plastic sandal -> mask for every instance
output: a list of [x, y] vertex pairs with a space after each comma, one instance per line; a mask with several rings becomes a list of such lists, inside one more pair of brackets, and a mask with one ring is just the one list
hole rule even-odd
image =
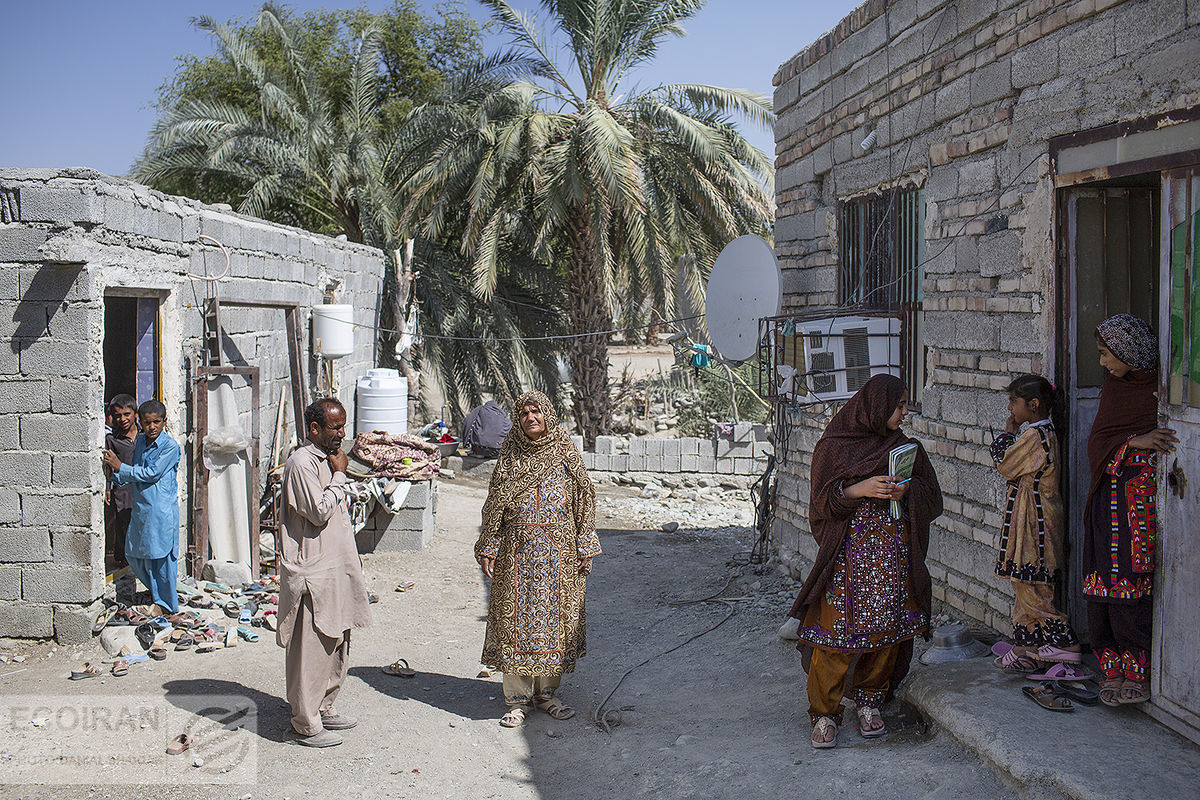
[[175, 736], [167, 746], [166, 751], [168, 755], [178, 755], [189, 749], [193, 742], [192, 737], [185, 733]]
[[1069, 712], [1074, 710], [1072, 703], [1065, 697], [1056, 693], [1053, 684], [1049, 682], [1045, 682], [1035, 687], [1029, 686], [1023, 687], [1022, 692], [1041, 707], [1051, 711], [1062, 712]]
[[97, 635], [116, 617], [119, 609], [116, 605], [106, 607], [97, 614], [92, 627], [92, 634]]
[[94, 664], [90, 662], [85, 662], [79, 670], [73, 670], [70, 676], [70, 680], [80, 680], [88, 678], [97, 677], [102, 674], [101, 670]]
[[244, 640], [248, 642], [257, 642], [259, 639], [259, 634], [251, 629], [243, 626], [238, 626], [236, 630], [238, 635]]
[[248, 608], [244, 608], [239, 612], [238, 619], [239, 625], [250, 625], [253, 617], [253, 612]]
[[[859, 729], [860, 735], [864, 738], [874, 738], [886, 734], [886, 727], [879, 709], [873, 707], [865, 706], [857, 709], [857, 714], [859, 721]], [[867, 729], [866, 724], [876, 717], [880, 720], [881, 726], [876, 729]]]
[[175, 647], [175, 651], [182, 651], [190, 649], [195, 644], [195, 640], [191, 634], [186, 634], [186, 633], [176, 640]]
[[1095, 679], [1095, 674], [1082, 665], [1076, 664], [1057, 663], [1040, 673], [1030, 674], [1026, 676], [1029, 680], [1044, 681], [1082, 681]]
[[[811, 745], [814, 749], [828, 749], [836, 747], [837, 742], [838, 724], [832, 717], [826, 716], [820, 716], [813, 728], [813, 737], [810, 741]], [[828, 741], [822, 741], [814, 737], [820, 736], [822, 739], [831, 728], [833, 733], [833, 738]]]
[[1100, 701], [1107, 706], [1112, 707], [1116, 707], [1120, 705], [1120, 693], [1124, 682], [1123, 678], [1117, 677], [1115, 678], [1106, 678], [1100, 682]]
[[1050, 645], [1042, 645], [1036, 652], [1032, 654], [1032, 658], [1041, 661], [1059, 663], [1067, 662], [1070, 663], [1079, 663], [1081, 660], [1081, 653], [1070, 651]]
[[1084, 683], [1077, 681], [1053, 681], [1055, 694], [1066, 697], [1075, 702], [1091, 706], [1096, 705], [1100, 699], [1099, 692], [1088, 687]]
[[118, 658], [113, 664], [111, 670], [111, 674], [116, 677], [122, 677], [128, 674], [129, 670], [129, 662], [124, 658]]
[[157, 661], [164, 661], [167, 657], [167, 651], [165, 647], [160, 644], [157, 644], [151, 647], [147, 653], [148, 657]]

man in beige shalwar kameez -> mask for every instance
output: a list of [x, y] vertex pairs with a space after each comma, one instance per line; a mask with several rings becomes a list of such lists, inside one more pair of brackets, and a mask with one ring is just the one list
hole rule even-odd
[[368, 595], [350, 521], [345, 487], [348, 458], [341, 450], [346, 420], [345, 408], [335, 399], [316, 400], [304, 412], [309, 442], [288, 458], [283, 475], [282, 553], [280, 563], [280, 594], [277, 642], [286, 649], [286, 695], [292, 711], [291, 725], [304, 745], [324, 748], [342, 743], [342, 736], [334, 731], [355, 727], [357, 720], [336, 714], [333, 706], [348, 670], [350, 629], [369, 625]]

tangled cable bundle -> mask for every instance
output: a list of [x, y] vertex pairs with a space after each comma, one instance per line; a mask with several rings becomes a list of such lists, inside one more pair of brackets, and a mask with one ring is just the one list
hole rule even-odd
[[439, 470], [441, 455], [437, 447], [409, 434], [391, 434], [381, 431], [372, 431], [358, 434], [351, 452], [353, 456], [371, 467], [372, 475], [389, 477], [409, 481], [422, 481], [433, 477]]

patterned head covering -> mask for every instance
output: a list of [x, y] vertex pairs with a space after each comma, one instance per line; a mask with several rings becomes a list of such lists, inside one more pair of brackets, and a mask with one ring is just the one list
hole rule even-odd
[[[557, 415], [548, 397], [540, 391], [531, 391], [519, 396], [513, 408], [513, 425], [501, 446], [498, 462], [489, 485], [489, 493], [483, 509], [483, 534], [497, 534], [503, 524], [505, 513], [523, 500], [529, 492], [548, 478], [556, 468], [564, 468], [568, 478], [568, 488], [574, 487], [574, 514], [579, 536], [595, 530], [595, 491], [579, 451], [561, 426]], [[543, 436], [535, 440], [525, 434], [520, 424], [520, 412], [528, 405], [534, 405], [542, 412], [547, 430]]]
[[1158, 340], [1151, 326], [1144, 320], [1131, 314], [1123, 313], [1108, 317], [1096, 327], [1096, 334], [1111, 353], [1123, 362], [1134, 369], [1144, 371], [1157, 370], [1159, 361]]

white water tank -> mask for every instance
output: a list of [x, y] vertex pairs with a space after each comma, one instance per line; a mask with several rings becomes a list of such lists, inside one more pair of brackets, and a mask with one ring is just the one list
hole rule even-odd
[[356, 432], [361, 434], [375, 430], [382, 430], [392, 434], [407, 433], [408, 381], [394, 369], [377, 368], [369, 370], [365, 376], [359, 378], [357, 384], [357, 399]]
[[313, 344], [314, 350], [319, 349], [319, 355], [325, 358], [339, 358], [353, 353], [353, 307], [348, 304], [327, 304], [312, 307]]

